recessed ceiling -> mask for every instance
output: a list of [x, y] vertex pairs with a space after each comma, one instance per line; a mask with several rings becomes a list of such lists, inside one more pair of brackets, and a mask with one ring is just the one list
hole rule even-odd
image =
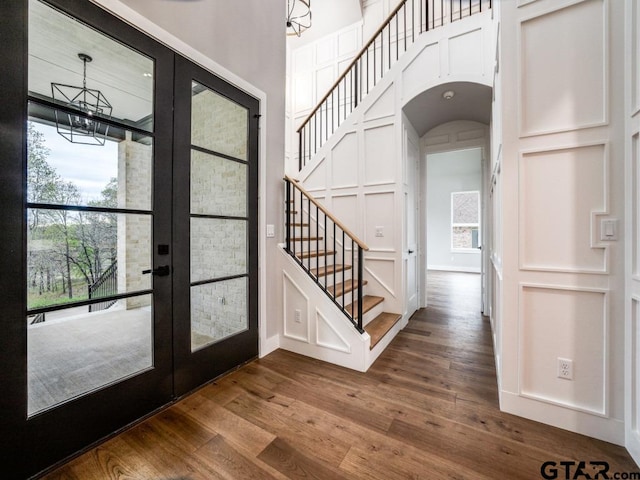
[[[416, 96], [405, 105], [403, 110], [420, 137], [438, 125], [456, 120], [469, 120], [478, 122], [488, 125], [491, 119], [492, 97], [492, 89], [484, 85], [468, 82], [453, 82], [434, 87]], [[443, 94], [448, 91], [454, 91], [454, 96], [449, 99], [443, 98]]]

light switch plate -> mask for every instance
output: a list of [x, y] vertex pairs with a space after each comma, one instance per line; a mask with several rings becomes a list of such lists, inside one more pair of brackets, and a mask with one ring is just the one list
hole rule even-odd
[[602, 219], [600, 226], [600, 240], [605, 241], [614, 241], [618, 240], [618, 219]]
[[275, 226], [272, 224], [268, 224], [266, 227], [266, 234], [267, 238], [271, 238], [275, 237]]

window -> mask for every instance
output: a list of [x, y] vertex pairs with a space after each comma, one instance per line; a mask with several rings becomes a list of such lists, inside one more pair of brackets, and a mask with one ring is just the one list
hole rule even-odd
[[480, 245], [479, 238], [480, 198], [478, 191], [469, 191], [465, 192], [451, 192], [451, 247], [454, 251], [478, 249]]

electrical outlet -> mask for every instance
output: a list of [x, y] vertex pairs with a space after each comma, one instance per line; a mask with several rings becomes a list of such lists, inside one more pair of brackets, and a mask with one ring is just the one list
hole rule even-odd
[[225, 305], [226, 303], [225, 297], [218, 297], [217, 300], [218, 304], [221, 305]]
[[295, 311], [294, 319], [295, 323], [301, 323], [301, 310], [297, 309]]
[[376, 226], [375, 229], [375, 237], [384, 237], [384, 230], [382, 226]]
[[558, 372], [557, 374], [558, 378], [569, 380], [573, 380], [574, 376], [573, 367], [573, 360], [558, 357]]

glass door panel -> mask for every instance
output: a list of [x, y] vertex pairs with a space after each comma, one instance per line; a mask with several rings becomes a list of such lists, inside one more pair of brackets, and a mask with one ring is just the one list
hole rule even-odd
[[[176, 390], [179, 395], [257, 355], [257, 120], [258, 102], [246, 94], [199, 68], [186, 62], [178, 62], [176, 85], [176, 138], [189, 139], [178, 145], [174, 153], [174, 176], [176, 258], [174, 319], [186, 319], [187, 335], [178, 324], [174, 330], [176, 361]], [[189, 266], [187, 271], [183, 271], [182, 262]]]
[[[173, 93], [174, 53], [89, 2], [79, 3], [73, 0], [23, 0], [28, 12], [27, 28], [23, 53], [28, 62], [27, 83], [21, 87], [23, 102], [20, 143], [26, 142], [26, 158], [21, 159], [26, 182], [21, 186], [23, 231], [21, 279], [21, 336], [14, 341], [24, 343], [24, 368], [13, 373], [16, 387], [25, 389], [21, 428], [30, 447], [23, 449], [26, 478], [149, 413], [173, 399], [172, 364], [171, 275], [159, 275], [171, 271], [171, 174], [173, 119]], [[61, 428], [73, 425], [61, 435]], [[21, 160], [12, 157], [8, 161], [17, 163]]]
[[247, 220], [247, 173], [248, 109], [194, 81], [192, 85], [191, 116], [190, 212], [191, 316], [191, 352], [247, 329], [247, 297], [246, 278], [248, 274], [247, 253], [248, 237]]

